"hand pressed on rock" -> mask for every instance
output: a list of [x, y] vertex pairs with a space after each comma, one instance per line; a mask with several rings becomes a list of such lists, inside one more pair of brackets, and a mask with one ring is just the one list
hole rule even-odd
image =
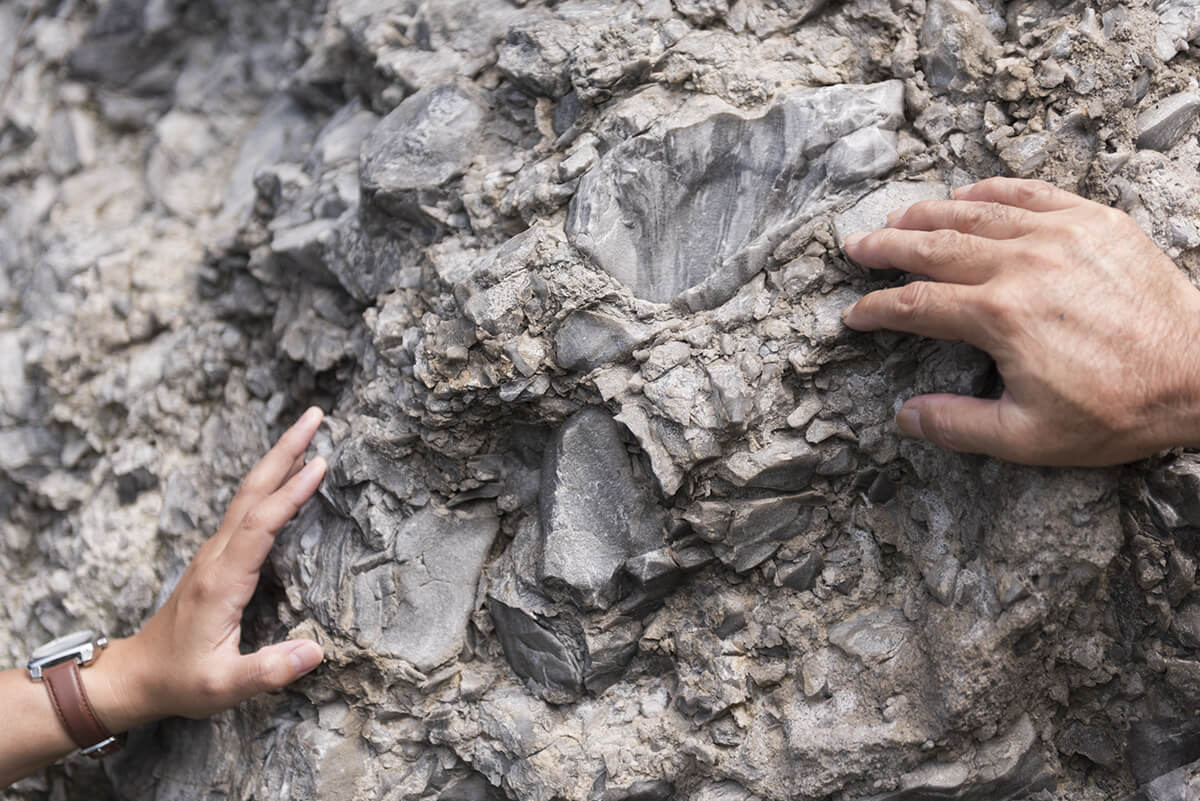
[[[234, 498], [217, 533], [200, 548], [166, 603], [136, 635], [112, 642], [80, 675], [94, 713], [109, 732], [117, 734], [137, 725], [171, 715], [202, 717], [222, 711], [260, 692], [280, 688], [319, 665], [323, 656], [320, 645], [304, 639], [267, 646], [250, 655], [240, 654], [241, 616], [257, 585], [260, 569], [272, 546], [275, 534], [317, 490], [327, 468], [320, 456], [305, 464], [304, 453], [323, 417], [320, 409], [312, 408], [289, 430], [249, 474]], [[30, 680], [25, 670], [0, 670], [0, 707], [9, 715], [9, 727], [0, 728], [0, 788], [70, 753], [76, 746], [58, 719], [44, 685]]]
[[1006, 386], [1001, 398], [993, 400], [943, 394], [919, 396], [906, 402], [896, 417], [902, 432], [954, 450], [982, 453], [1029, 464], [1097, 466], [1129, 462], [1167, 447], [1200, 443], [1200, 293], [1126, 214], [1036, 181], [995, 178], [956, 191], [952, 201], [924, 201], [889, 215], [889, 228], [848, 238], [845, 249], [854, 260], [870, 267], [899, 269], [933, 279], [869, 293], [843, 314], [848, 327], [864, 331], [888, 328], [936, 338], [967, 341], [992, 355]]
[[324, 415], [313, 407], [287, 432], [247, 476], [228, 509], [218, 532], [201, 547], [168, 600], [139, 633], [128, 640], [128, 656], [159, 667], [157, 676], [145, 677], [145, 671], [131, 669], [130, 676], [142, 676], [141, 684], [128, 685], [117, 713], [129, 718], [113, 722], [115, 731], [146, 720], [172, 715], [200, 718], [226, 709], [258, 693], [283, 687], [316, 667], [322, 661], [322, 647], [309, 640], [295, 640], [268, 646], [246, 656], [239, 652], [242, 613], [257, 586], [260, 570], [273, 544], [275, 535], [318, 489], [327, 466], [320, 456], [305, 464], [304, 453]]

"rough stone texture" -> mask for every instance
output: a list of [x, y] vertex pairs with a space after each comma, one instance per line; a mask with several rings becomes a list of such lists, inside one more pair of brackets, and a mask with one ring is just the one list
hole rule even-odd
[[1170, 96], [1142, 112], [1137, 119], [1138, 131], [1138, 147], [1167, 152], [1185, 134], [1200, 111], [1200, 95], [1188, 92]]
[[1194, 2], [1103, 4], [953, 0], [829, 3], [774, 0], [527, 0], [39, 3], [22, 37], [29, 0], [0, 4], [0, 82], [0, 310], [0, 657], [17, 666], [32, 645], [75, 627], [129, 634], [162, 602], [251, 464], [308, 403], [330, 411], [314, 445], [332, 466], [321, 493], [281, 535], [243, 629], [249, 646], [298, 634], [322, 641], [329, 663], [291, 688], [206, 721], [168, 721], [134, 732], [125, 755], [99, 766], [75, 758], [4, 792], [10, 798], [620, 801], [806, 799], [1097, 801], [1194, 798], [1200, 698], [1200, 457], [1179, 451], [1115, 471], [1021, 469], [899, 440], [891, 416], [906, 396], [937, 390], [993, 395], [1002, 389], [990, 360], [965, 345], [846, 331], [841, 309], [898, 277], [848, 263], [840, 248], [846, 234], [882, 225], [887, 211], [1000, 172], [1039, 177], [1127, 210], [1190, 276], [1200, 275], [1200, 142], [1190, 133], [1200, 21]]
[[656, 302], [679, 300], [693, 309], [714, 307], [731, 297], [748, 279], [763, 268], [771, 252], [792, 229], [845, 199], [843, 187], [886, 175], [898, 163], [894, 131], [903, 115], [903, 88], [899, 80], [865, 87], [849, 86], [795, 90], [784, 95], [759, 116], [747, 116], [713, 103], [693, 104], [653, 123], [652, 130], [618, 144], [584, 176], [570, 207], [566, 231], [578, 248], [641, 298]]

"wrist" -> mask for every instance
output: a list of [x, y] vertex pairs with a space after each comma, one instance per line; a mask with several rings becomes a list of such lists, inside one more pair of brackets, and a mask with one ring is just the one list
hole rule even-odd
[[111, 734], [117, 734], [164, 717], [155, 700], [158, 696], [154, 672], [149, 660], [145, 656], [141, 641], [136, 636], [112, 641], [100, 654], [93, 664], [82, 670], [81, 675], [90, 702], [97, 716]]
[[1182, 356], [1177, 366], [1183, 386], [1180, 390], [1180, 401], [1177, 408], [1178, 415], [1169, 447], [1200, 447], [1200, 293], [1193, 290], [1189, 295], [1191, 313], [1186, 317], [1192, 323], [1188, 327]]

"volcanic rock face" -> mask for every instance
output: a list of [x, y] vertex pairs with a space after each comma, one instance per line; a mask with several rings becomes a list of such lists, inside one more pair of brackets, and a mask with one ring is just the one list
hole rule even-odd
[[1028, 469], [900, 440], [891, 417], [905, 397], [934, 390], [993, 396], [1003, 388], [989, 358], [965, 345], [845, 330], [840, 312], [865, 292], [909, 279], [849, 263], [840, 248], [848, 234], [883, 226], [888, 212], [999, 172], [1042, 178], [1125, 209], [1192, 275], [1200, 242], [1196, 64], [1186, 52], [1200, 30], [1193, 2], [1052, 5], [1041, 0], [827, 3], [772, 0], [494, 0], [53, 4], [20, 0], [0, 7], [0, 656], [15, 667], [36, 644], [78, 627], [129, 635], [163, 602], [250, 466], [309, 403], [330, 412], [312, 447], [331, 463], [321, 494], [280, 535], [242, 629], [248, 647], [296, 635], [322, 641], [328, 663], [292, 687], [206, 721], [171, 720], [133, 732], [126, 753], [101, 767], [76, 758], [7, 790], [6, 798], [550, 799], [575, 801], [815, 799], [1105, 801], [1194, 797], [1200, 754], [1199, 458], [1179, 452], [1116, 471]]

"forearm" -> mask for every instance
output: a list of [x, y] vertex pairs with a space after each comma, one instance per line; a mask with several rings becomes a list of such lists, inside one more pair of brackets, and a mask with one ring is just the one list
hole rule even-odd
[[[54, 711], [45, 686], [40, 682], [31, 680], [25, 670], [16, 669], [0, 672], [0, 709], [5, 713], [0, 725], [0, 789], [61, 759], [77, 749]], [[130, 703], [145, 698], [143, 672], [132, 639], [116, 640], [104, 650], [93, 664], [81, 669], [81, 678], [96, 716], [113, 735], [156, 718], [148, 704]]]

